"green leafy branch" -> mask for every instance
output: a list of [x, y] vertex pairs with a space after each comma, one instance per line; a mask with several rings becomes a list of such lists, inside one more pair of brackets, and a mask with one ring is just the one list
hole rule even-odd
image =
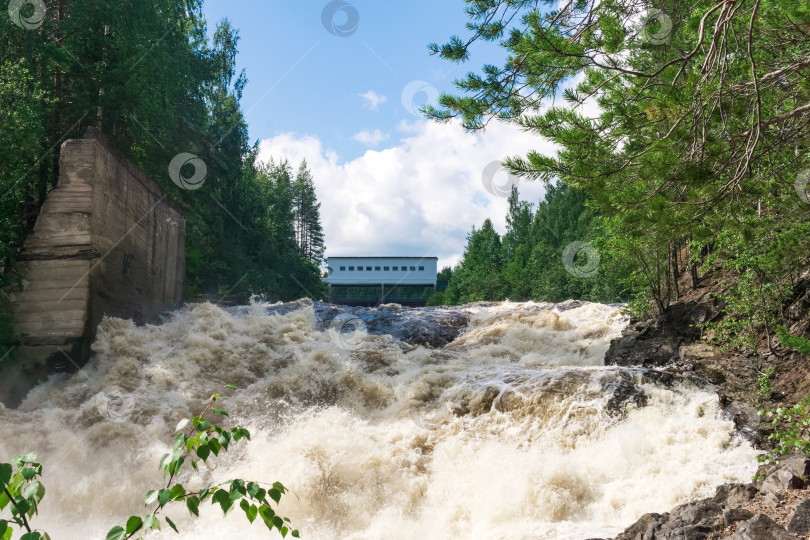
[[810, 340], [801, 336], [792, 336], [785, 327], [779, 326], [776, 331], [779, 338], [780, 343], [786, 347], [790, 348], [803, 355], [810, 355]]
[[774, 392], [771, 382], [775, 373], [774, 368], [768, 367], [758, 373], [757, 379], [759, 386], [757, 393], [766, 399], [771, 399]]
[[37, 531], [32, 529], [29, 520], [38, 514], [38, 507], [45, 493], [45, 486], [38, 480], [42, 473], [42, 465], [36, 461], [37, 456], [33, 453], [17, 457], [12, 464], [0, 463], [0, 485], [3, 489], [0, 493], [0, 512], [10, 505], [11, 521], [0, 519], [0, 540], [10, 540], [14, 530], [12, 524], [16, 524], [20, 531], [26, 531], [19, 540], [50, 540], [50, 536], [46, 533]]
[[[222, 394], [216, 393], [210, 399], [202, 413], [190, 419], [182, 419], [177, 426], [172, 450], [161, 458], [159, 468], [163, 471], [166, 484], [162, 489], [147, 491], [144, 505], [152, 509], [146, 516], [130, 516], [124, 526], [115, 526], [106, 534], [106, 540], [128, 540], [141, 531], [160, 530], [162, 520], [177, 533], [179, 529], [169, 517], [160, 515], [170, 503], [183, 502], [191, 515], [199, 518], [200, 504], [209, 499], [213, 505], [219, 505], [225, 516], [238, 505], [251, 524], [259, 517], [270, 531], [276, 530], [283, 536], [299, 537], [299, 531], [289, 528], [290, 518], [278, 516], [270, 501], [277, 505], [288, 490], [279, 482], [268, 484], [240, 479], [208, 484], [198, 491], [192, 493], [176, 480], [185, 465], [190, 464], [193, 469], [199, 472], [199, 461], [206, 462], [209, 458], [229, 449], [230, 445], [245, 439], [250, 440], [249, 430], [239, 426], [226, 428], [206, 420], [206, 413], [229, 417], [227, 411], [212, 407]], [[32, 529], [30, 521], [38, 512], [39, 505], [45, 494], [45, 487], [39, 480], [42, 473], [42, 465], [36, 461], [37, 455], [32, 453], [15, 458], [12, 464], [0, 463], [0, 512], [10, 506], [11, 520], [0, 519], [0, 540], [11, 540], [15, 526], [24, 534], [17, 540], [51, 540], [47, 533]], [[236, 387], [229, 384], [224, 386], [232, 389]]]
[[790, 407], [780, 407], [768, 412], [759, 411], [760, 416], [765, 417], [767, 424], [774, 430], [767, 438], [774, 446], [772, 451], [759, 459], [761, 461], [775, 462], [779, 456], [799, 452], [810, 455], [810, 396], [802, 402]]
[[[173, 502], [184, 502], [190, 514], [198, 518], [200, 504], [210, 499], [213, 506], [218, 503], [225, 516], [238, 505], [243, 511], [251, 525], [259, 516], [270, 531], [277, 530], [284, 538], [289, 532], [294, 537], [299, 537], [299, 531], [288, 528], [289, 518], [278, 516], [271, 506], [268, 498], [278, 504], [287, 490], [281, 483], [275, 481], [269, 489], [261, 488], [261, 483], [239, 479], [230, 480], [217, 484], [210, 483], [197, 492], [188, 492], [184, 486], [175, 480], [185, 465], [190, 464], [195, 471], [199, 471], [198, 461], [207, 462], [211, 455], [218, 456], [220, 452], [228, 450], [231, 443], [245, 439], [250, 440], [249, 430], [238, 426], [229, 429], [207, 421], [204, 416], [209, 410], [214, 414], [229, 417], [225, 410], [212, 407], [222, 394], [217, 393], [212, 395], [204, 411], [193, 418], [181, 420], [177, 426], [172, 451], [162, 456], [159, 466], [168, 482], [162, 489], [148, 491], [145, 498], [145, 506], [154, 505], [151, 512], [145, 516], [129, 516], [125, 526], [115, 526], [107, 533], [106, 540], [126, 540], [143, 530], [161, 530], [161, 520], [159, 515], [167, 505]], [[161, 517], [177, 533], [177, 527], [168, 516]], [[226, 388], [236, 388], [229, 384]]]

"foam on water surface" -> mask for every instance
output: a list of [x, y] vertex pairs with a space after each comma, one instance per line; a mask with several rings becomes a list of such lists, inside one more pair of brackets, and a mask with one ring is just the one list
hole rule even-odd
[[[645, 512], [669, 510], [674, 505], [710, 495], [719, 483], [749, 480], [755, 469], [755, 450], [735, 436], [732, 423], [721, 418], [715, 393], [683, 383], [663, 385], [640, 370], [601, 366], [606, 349], [628, 322], [619, 307], [577, 302], [560, 304], [502, 303], [426, 309], [341, 309], [305, 301], [282, 305], [257, 304], [225, 310], [207, 303], [178, 311], [162, 325], [138, 327], [127, 321], [109, 318], [100, 325], [92, 363], [68, 379], [54, 379], [32, 391], [19, 410], [0, 409], [0, 455], [5, 462], [24, 452], [36, 451], [44, 465], [44, 482], [48, 491], [35, 524], [55, 539], [100, 538], [131, 514], [145, 513], [141, 503], [145, 491], [162, 486], [157, 461], [168, 450], [177, 420], [201, 411], [207, 397], [227, 382], [240, 388], [227, 392], [222, 406], [252, 432], [252, 440], [209, 462], [211, 470], [183, 478], [189, 488], [232, 477], [282, 482], [295, 493], [284, 497], [280, 509], [308, 539], [541, 538], [576, 539], [615, 535]], [[262, 524], [250, 525], [238, 509], [223, 520], [218, 508], [207, 505], [195, 521], [176, 508], [167, 512], [182, 530], [179, 538], [268, 538]], [[336, 315], [362, 319], [369, 333], [346, 343], [329, 325]], [[446, 346], [427, 347], [432, 329], [442, 333]], [[176, 538], [170, 530], [149, 537]]]

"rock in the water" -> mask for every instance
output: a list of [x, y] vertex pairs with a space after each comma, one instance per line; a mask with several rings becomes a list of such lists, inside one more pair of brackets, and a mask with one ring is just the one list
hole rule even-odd
[[739, 525], [734, 535], [728, 537], [728, 540], [798, 540], [798, 537], [788, 532], [768, 517], [762, 514], [756, 514], [755, 516]]
[[754, 512], [740, 508], [729, 508], [723, 511], [723, 523], [726, 528], [738, 522], [748, 520], [754, 516]]
[[626, 329], [622, 336], [613, 340], [605, 357], [605, 365], [614, 365], [651, 367], [662, 366], [684, 359], [709, 355], [714, 356], [713, 350], [703, 344], [694, 345], [681, 352], [681, 346], [697, 342], [701, 337], [697, 320], [704, 321], [712, 318], [720, 311], [709, 302], [700, 303], [693, 301], [675, 304], [667, 309], [665, 314], [654, 321], [640, 322], [633, 327]]
[[[758, 429], [760, 424], [761, 419], [756, 408], [743, 401], [733, 401], [723, 408], [723, 418], [733, 422], [738, 433], [751, 442], [757, 441], [760, 436]], [[714, 382], [709, 378], [710, 382]]]
[[794, 533], [804, 535], [810, 534], [810, 499], [805, 498], [797, 504], [791, 517], [787, 529], [788, 531]]
[[622, 415], [627, 407], [628, 403], [634, 403], [636, 407], [641, 408], [647, 406], [647, 397], [644, 391], [630, 380], [621, 380], [618, 382], [610, 384], [605, 388], [606, 392], [613, 393], [607, 404], [607, 410], [610, 415]]

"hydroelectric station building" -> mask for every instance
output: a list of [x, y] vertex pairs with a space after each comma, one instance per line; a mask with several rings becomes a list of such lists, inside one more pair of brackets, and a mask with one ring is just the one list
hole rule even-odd
[[427, 300], [437, 290], [437, 272], [438, 258], [434, 257], [327, 257], [328, 276], [325, 280], [329, 288], [329, 302], [334, 304], [372, 306], [388, 303], [396, 303], [408, 306], [424, 306]]

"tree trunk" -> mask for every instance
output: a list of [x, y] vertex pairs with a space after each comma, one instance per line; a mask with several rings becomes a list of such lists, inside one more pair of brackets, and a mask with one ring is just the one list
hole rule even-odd
[[694, 255], [692, 245], [692, 235], [690, 234], [688, 238], [689, 258], [689, 264], [690, 284], [692, 291], [697, 289], [699, 280], [698, 275], [697, 264], [694, 259]]
[[679, 269], [677, 255], [677, 248], [674, 240], [670, 240], [670, 269], [672, 277], [673, 289], [676, 300], [680, 296], [679, 291], [678, 281], [679, 273]]
[[654, 299], [659, 316], [663, 316], [665, 312], [665, 307], [660, 297], [656, 296], [655, 297]]

